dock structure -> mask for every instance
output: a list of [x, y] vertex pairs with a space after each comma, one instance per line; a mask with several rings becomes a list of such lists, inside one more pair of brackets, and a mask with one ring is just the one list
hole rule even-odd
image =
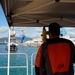
[[18, 45], [25, 46], [36, 47], [38, 47], [42, 44], [36, 43], [20, 43], [19, 41]]
[[7, 44], [7, 41], [3, 40], [5, 41], [0, 41], [0, 44]]
[[42, 38], [40, 37], [38, 38], [34, 38], [31, 40], [29, 40], [25, 42], [21, 43], [22, 42], [17, 42], [19, 46], [20, 45], [25, 46], [38, 47], [42, 44]]

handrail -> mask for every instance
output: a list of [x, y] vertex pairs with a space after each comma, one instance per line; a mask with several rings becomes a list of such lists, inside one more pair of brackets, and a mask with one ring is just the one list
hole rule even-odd
[[[27, 75], [28, 75], [28, 55], [25, 53], [10, 53], [10, 55], [19, 54], [24, 54], [26, 57], [26, 66], [9, 66], [9, 68], [27, 68]], [[9, 53], [0, 53], [0, 55], [7, 55]], [[0, 66], [0, 68], [8, 68], [8, 66]]]
[[31, 75], [33, 75], [34, 72], [33, 71], [34, 66], [33, 63], [33, 56], [37, 54], [35, 53], [34, 52], [31, 56]]
[[[27, 57], [26, 58], [27, 63], [26, 61], [27, 66], [10, 66], [9, 68], [27, 68], [27, 75], [28, 75], [28, 55], [25, 53], [10, 53], [10, 55], [17, 54], [23, 54]], [[33, 58], [35, 54], [36, 56], [36, 53], [33, 53], [31, 56], [31, 75], [35, 74], [34, 73], [34, 69], [33, 71], [34, 65], [34, 61], [33, 63], [34, 58]], [[8, 68], [7, 66], [0, 66], [0, 70], [2, 68]], [[7, 55], [9, 53], [0, 53], [0, 55]], [[72, 65], [75, 66], [75, 64]]]

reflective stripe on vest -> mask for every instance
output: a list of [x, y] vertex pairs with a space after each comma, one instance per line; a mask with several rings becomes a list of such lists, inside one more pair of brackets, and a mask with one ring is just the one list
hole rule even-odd
[[[48, 49], [47, 45], [48, 47], [47, 42], [43, 44], [42, 47], [42, 54], [41, 58], [42, 58], [40, 61], [40, 75], [44, 75], [42, 74], [46, 75], [43, 73], [45, 71], [43, 71], [45, 68], [46, 72], [47, 73], [49, 73], [47, 75], [50, 74], [48, 75], [53, 75], [52, 70], [49, 59], [48, 52], [47, 47]], [[45, 58], [46, 60], [47, 61], [44, 60]], [[45, 63], [46, 63], [47, 64], [45, 64]], [[45, 66], [46, 65], [46, 68]], [[43, 70], [43, 68], [44, 68], [44, 69]]]

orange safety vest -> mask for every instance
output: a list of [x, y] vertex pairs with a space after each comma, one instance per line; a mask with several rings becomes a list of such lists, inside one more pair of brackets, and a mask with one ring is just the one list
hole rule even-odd
[[60, 74], [65, 75], [73, 75], [74, 74], [73, 71], [73, 65], [74, 51], [74, 46], [72, 42], [68, 40], [60, 38], [61, 39], [56, 39], [50, 40], [42, 45], [39, 49], [38, 53], [37, 56], [38, 54], [38, 59], [36, 58], [38, 60], [37, 63], [35, 63], [36, 66], [40, 68], [40, 75], [44, 74], [42, 73], [43, 71], [44, 66], [45, 67], [47, 75], [62, 75]]
[[39, 49], [37, 53], [35, 61], [35, 65], [38, 67], [40, 67], [40, 61], [42, 53], [42, 44], [39, 48]]

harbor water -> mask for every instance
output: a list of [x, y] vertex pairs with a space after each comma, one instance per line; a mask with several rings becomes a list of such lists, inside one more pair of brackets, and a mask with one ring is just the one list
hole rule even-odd
[[[28, 59], [27, 60], [28, 60], [28, 75], [31, 75], [31, 57], [33, 53], [36, 53], [38, 49], [38, 48], [35, 48], [35, 47], [28, 47], [28, 46], [18, 46], [18, 50], [14, 52], [11, 52], [11, 54], [10, 54], [10, 75], [27, 75], [27, 69], [26, 68], [16, 68], [16, 66], [26, 66], [26, 56], [24, 55], [27, 54]], [[6, 50], [6, 44], [0, 44], [0, 67], [6, 67], [8, 65], [8, 55], [7, 54], [8, 51]], [[7, 68], [0, 68], [0, 75], [7, 75]], [[35, 61], [35, 57], [36, 55], [33, 56], [33, 60], [32, 60], [34, 62]], [[2, 53], [6, 53], [6, 54], [2, 55]], [[24, 53], [26, 53], [24, 54]], [[33, 64], [34, 65], [34, 63]], [[20, 53], [21, 53], [21, 54]], [[12, 67], [11, 67], [12, 66]]]
[[[11, 52], [10, 57], [10, 75], [28, 75], [26, 74], [31, 75], [35, 75], [35, 72], [33, 72], [34, 70], [34, 63], [36, 54], [33, 53], [35, 53], [37, 52], [38, 48], [25, 46], [18, 46], [18, 50], [14, 52]], [[0, 44], [0, 75], [7, 75], [7, 69], [8, 61], [8, 57], [7, 53], [8, 51], [6, 49], [6, 44]], [[27, 72], [27, 68], [22, 67], [27, 65], [26, 60], [27, 62], [25, 54], [27, 54], [28, 59], [27, 57], [28, 61], [28, 74]], [[31, 70], [31, 62], [33, 62], [32, 64], [33, 66]], [[16, 67], [18, 66], [23, 66], [21, 67]], [[33, 54], [34, 54], [33, 58], [32, 56]], [[75, 68], [74, 66], [74, 70], [75, 72]], [[33, 70], [32, 72], [30, 71]], [[30, 58], [32, 57], [32, 59]], [[4, 53], [6, 54], [3, 54]], [[3, 67], [5, 68], [2, 68]]]

